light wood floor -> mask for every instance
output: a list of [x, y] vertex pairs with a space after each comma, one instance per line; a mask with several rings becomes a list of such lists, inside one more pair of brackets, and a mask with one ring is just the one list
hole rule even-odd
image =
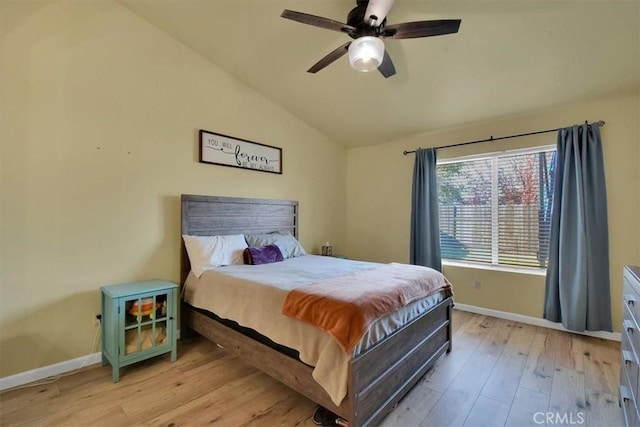
[[[546, 413], [551, 413], [551, 425], [622, 426], [621, 412], [618, 406], [619, 343], [576, 335], [454, 310], [454, 349], [439, 362], [384, 421], [383, 426], [545, 426]], [[204, 339], [197, 338], [179, 345], [178, 361], [171, 364], [167, 355], [121, 369], [120, 383], [112, 384], [110, 367], [93, 367], [50, 384], [0, 393], [0, 425], [90, 425], [94, 426], [155, 425], [172, 426], [214, 424], [224, 426], [313, 426], [310, 418], [315, 407], [313, 403]]]

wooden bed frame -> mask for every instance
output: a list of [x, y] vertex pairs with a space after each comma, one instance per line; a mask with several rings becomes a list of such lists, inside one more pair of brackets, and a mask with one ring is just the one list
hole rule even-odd
[[[182, 328], [190, 328], [240, 357], [257, 368], [317, 403], [348, 420], [351, 427], [377, 425], [432, 366], [443, 353], [451, 351], [451, 314], [453, 302], [450, 297], [351, 360], [349, 368], [348, 393], [340, 406], [336, 406], [325, 391], [312, 377], [313, 368], [214, 320], [185, 303], [182, 307]], [[275, 231], [289, 231], [298, 237], [298, 202], [293, 201], [204, 196], [182, 195], [182, 235], [214, 235], [259, 233]], [[183, 285], [190, 270], [190, 266], [184, 243], [182, 241], [181, 260], [181, 277]]]

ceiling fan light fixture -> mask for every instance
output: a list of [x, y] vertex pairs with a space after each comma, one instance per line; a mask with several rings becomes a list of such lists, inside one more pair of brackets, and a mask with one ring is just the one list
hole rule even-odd
[[385, 47], [383, 41], [377, 37], [369, 36], [364, 36], [354, 40], [349, 47], [348, 52], [350, 65], [357, 71], [366, 72], [375, 70], [379, 67], [383, 60]]

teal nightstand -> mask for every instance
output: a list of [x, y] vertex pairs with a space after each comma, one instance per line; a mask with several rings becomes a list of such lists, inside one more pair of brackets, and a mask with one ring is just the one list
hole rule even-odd
[[178, 285], [170, 282], [159, 280], [150, 280], [101, 287], [102, 295], [102, 367], [111, 364], [113, 373], [113, 382], [119, 382], [119, 368], [171, 351], [171, 362], [176, 361], [177, 334], [176, 325]]

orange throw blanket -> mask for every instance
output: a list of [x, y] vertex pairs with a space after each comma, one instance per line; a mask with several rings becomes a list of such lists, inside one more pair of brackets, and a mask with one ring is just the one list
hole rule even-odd
[[282, 314], [314, 325], [329, 333], [346, 353], [350, 353], [374, 321], [412, 302], [443, 290], [451, 292], [451, 285], [440, 272], [426, 267], [393, 263], [375, 268], [325, 280], [290, 291], [284, 301]]

